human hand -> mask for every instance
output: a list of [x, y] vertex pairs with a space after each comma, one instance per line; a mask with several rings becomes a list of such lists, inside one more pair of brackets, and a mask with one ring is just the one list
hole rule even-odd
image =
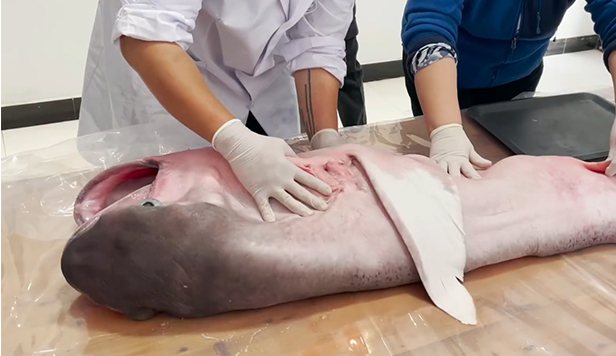
[[473, 166], [474, 165], [480, 168], [487, 168], [492, 165], [491, 161], [485, 159], [477, 153], [460, 124], [450, 124], [439, 127], [433, 131], [430, 136], [431, 140], [430, 158], [437, 162], [441, 168], [442, 168], [454, 177], [459, 177], [460, 173], [469, 178], [477, 179], [481, 178]]
[[277, 200], [292, 212], [301, 216], [308, 216], [314, 213], [304, 203], [315, 209], [322, 210], [327, 209], [327, 203], [310, 192], [304, 187], [300, 183], [325, 195], [331, 194], [331, 187], [326, 183], [297, 167], [287, 157], [297, 156], [283, 139], [259, 135], [251, 131], [243, 125], [241, 121], [235, 119], [226, 123], [217, 131], [212, 140], [212, 146], [228, 160], [234, 173], [242, 184], [253, 197], [264, 220], [271, 223], [276, 219], [268, 199], [273, 198]]
[[333, 129], [324, 129], [319, 131], [314, 135], [310, 141], [311, 149], [315, 150], [323, 148], [336, 146], [341, 145], [347, 143], [339, 134], [337, 130]]
[[616, 116], [611, 130], [610, 139], [610, 147], [609, 154], [607, 159], [610, 163], [606, 171], [606, 176], [616, 176]]

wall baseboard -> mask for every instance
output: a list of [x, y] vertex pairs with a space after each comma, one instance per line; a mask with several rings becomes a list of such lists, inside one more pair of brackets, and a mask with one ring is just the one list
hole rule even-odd
[[403, 69], [403, 65], [402, 60], [396, 60], [392, 61], [373, 63], [362, 65], [364, 79], [364, 83], [381, 80], [402, 77], [404, 76]]
[[[69, 121], [79, 119], [80, 97], [12, 106], [5, 106], [1, 108], [1, 122], [2, 130], [6, 130]], [[559, 39], [550, 42], [546, 56], [590, 50], [597, 49], [601, 50], [601, 44], [598, 35], [583, 36]], [[404, 77], [401, 59], [387, 62], [373, 63], [363, 65], [364, 82]]]
[[69, 121], [78, 119], [79, 109], [81, 98], [66, 99], [3, 107], [1, 109], [1, 125], [3, 131], [11, 129]]

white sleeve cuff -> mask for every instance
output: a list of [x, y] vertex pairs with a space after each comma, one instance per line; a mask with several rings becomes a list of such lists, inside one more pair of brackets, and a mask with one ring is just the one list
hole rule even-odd
[[125, 36], [146, 41], [151, 41], [172, 42], [176, 43], [186, 50], [193, 41], [192, 31], [195, 27], [195, 20], [187, 17], [178, 12], [165, 10], [160, 10], [147, 5], [139, 4], [130, 4], [124, 6], [119, 12], [116, 18], [112, 32], [112, 41], [115, 45], [121, 36]]
[[337, 79], [340, 83], [340, 87], [342, 87], [346, 73], [346, 64], [344, 60], [346, 55], [345, 50], [345, 44], [344, 40], [331, 37], [308, 37], [291, 41], [288, 45], [285, 57], [290, 61], [288, 67], [292, 73], [300, 70], [316, 68], [321, 68], [327, 71]]

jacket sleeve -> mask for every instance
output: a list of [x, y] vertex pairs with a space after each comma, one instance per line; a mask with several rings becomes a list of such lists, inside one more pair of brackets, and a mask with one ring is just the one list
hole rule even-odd
[[604, 55], [604, 62], [609, 72], [609, 64], [608, 62], [610, 54], [616, 49], [616, 0], [587, 0], [586, 3], [585, 10], [590, 13], [594, 24], [594, 31], [600, 36], [602, 43]]
[[192, 31], [194, 30], [197, 17], [202, 5], [202, 0], [124, 0], [124, 4], [118, 13], [112, 31], [112, 42], [116, 42], [122, 35], [142, 40], [149, 41], [174, 42], [186, 50], [193, 41]]
[[346, 72], [345, 55], [345, 37], [351, 24], [353, 16], [354, 0], [315, 0], [304, 16], [286, 33], [290, 40], [284, 47], [283, 51], [291, 72], [313, 68], [320, 68], [324, 69], [337, 78], [342, 87]]
[[463, 4], [464, 0], [407, 0], [403, 16], [401, 36], [404, 50], [410, 62], [417, 52], [422, 48], [427, 45], [439, 43], [443, 43], [453, 51], [453, 56], [456, 57], [457, 49], [456, 45], [458, 34], [458, 27], [461, 23]]

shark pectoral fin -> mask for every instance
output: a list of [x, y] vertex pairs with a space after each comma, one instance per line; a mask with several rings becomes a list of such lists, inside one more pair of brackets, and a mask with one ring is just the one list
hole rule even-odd
[[472, 297], [462, 283], [466, 262], [466, 258], [461, 203], [453, 182], [449, 180], [443, 180], [423, 169], [413, 167], [400, 173], [390, 174], [380, 169], [378, 165], [368, 160], [363, 160], [362, 164], [378, 196], [404, 242], [416, 266], [422, 282], [428, 294], [435, 305], [463, 323], [473, 325], [477, 324], [475, 304]]

